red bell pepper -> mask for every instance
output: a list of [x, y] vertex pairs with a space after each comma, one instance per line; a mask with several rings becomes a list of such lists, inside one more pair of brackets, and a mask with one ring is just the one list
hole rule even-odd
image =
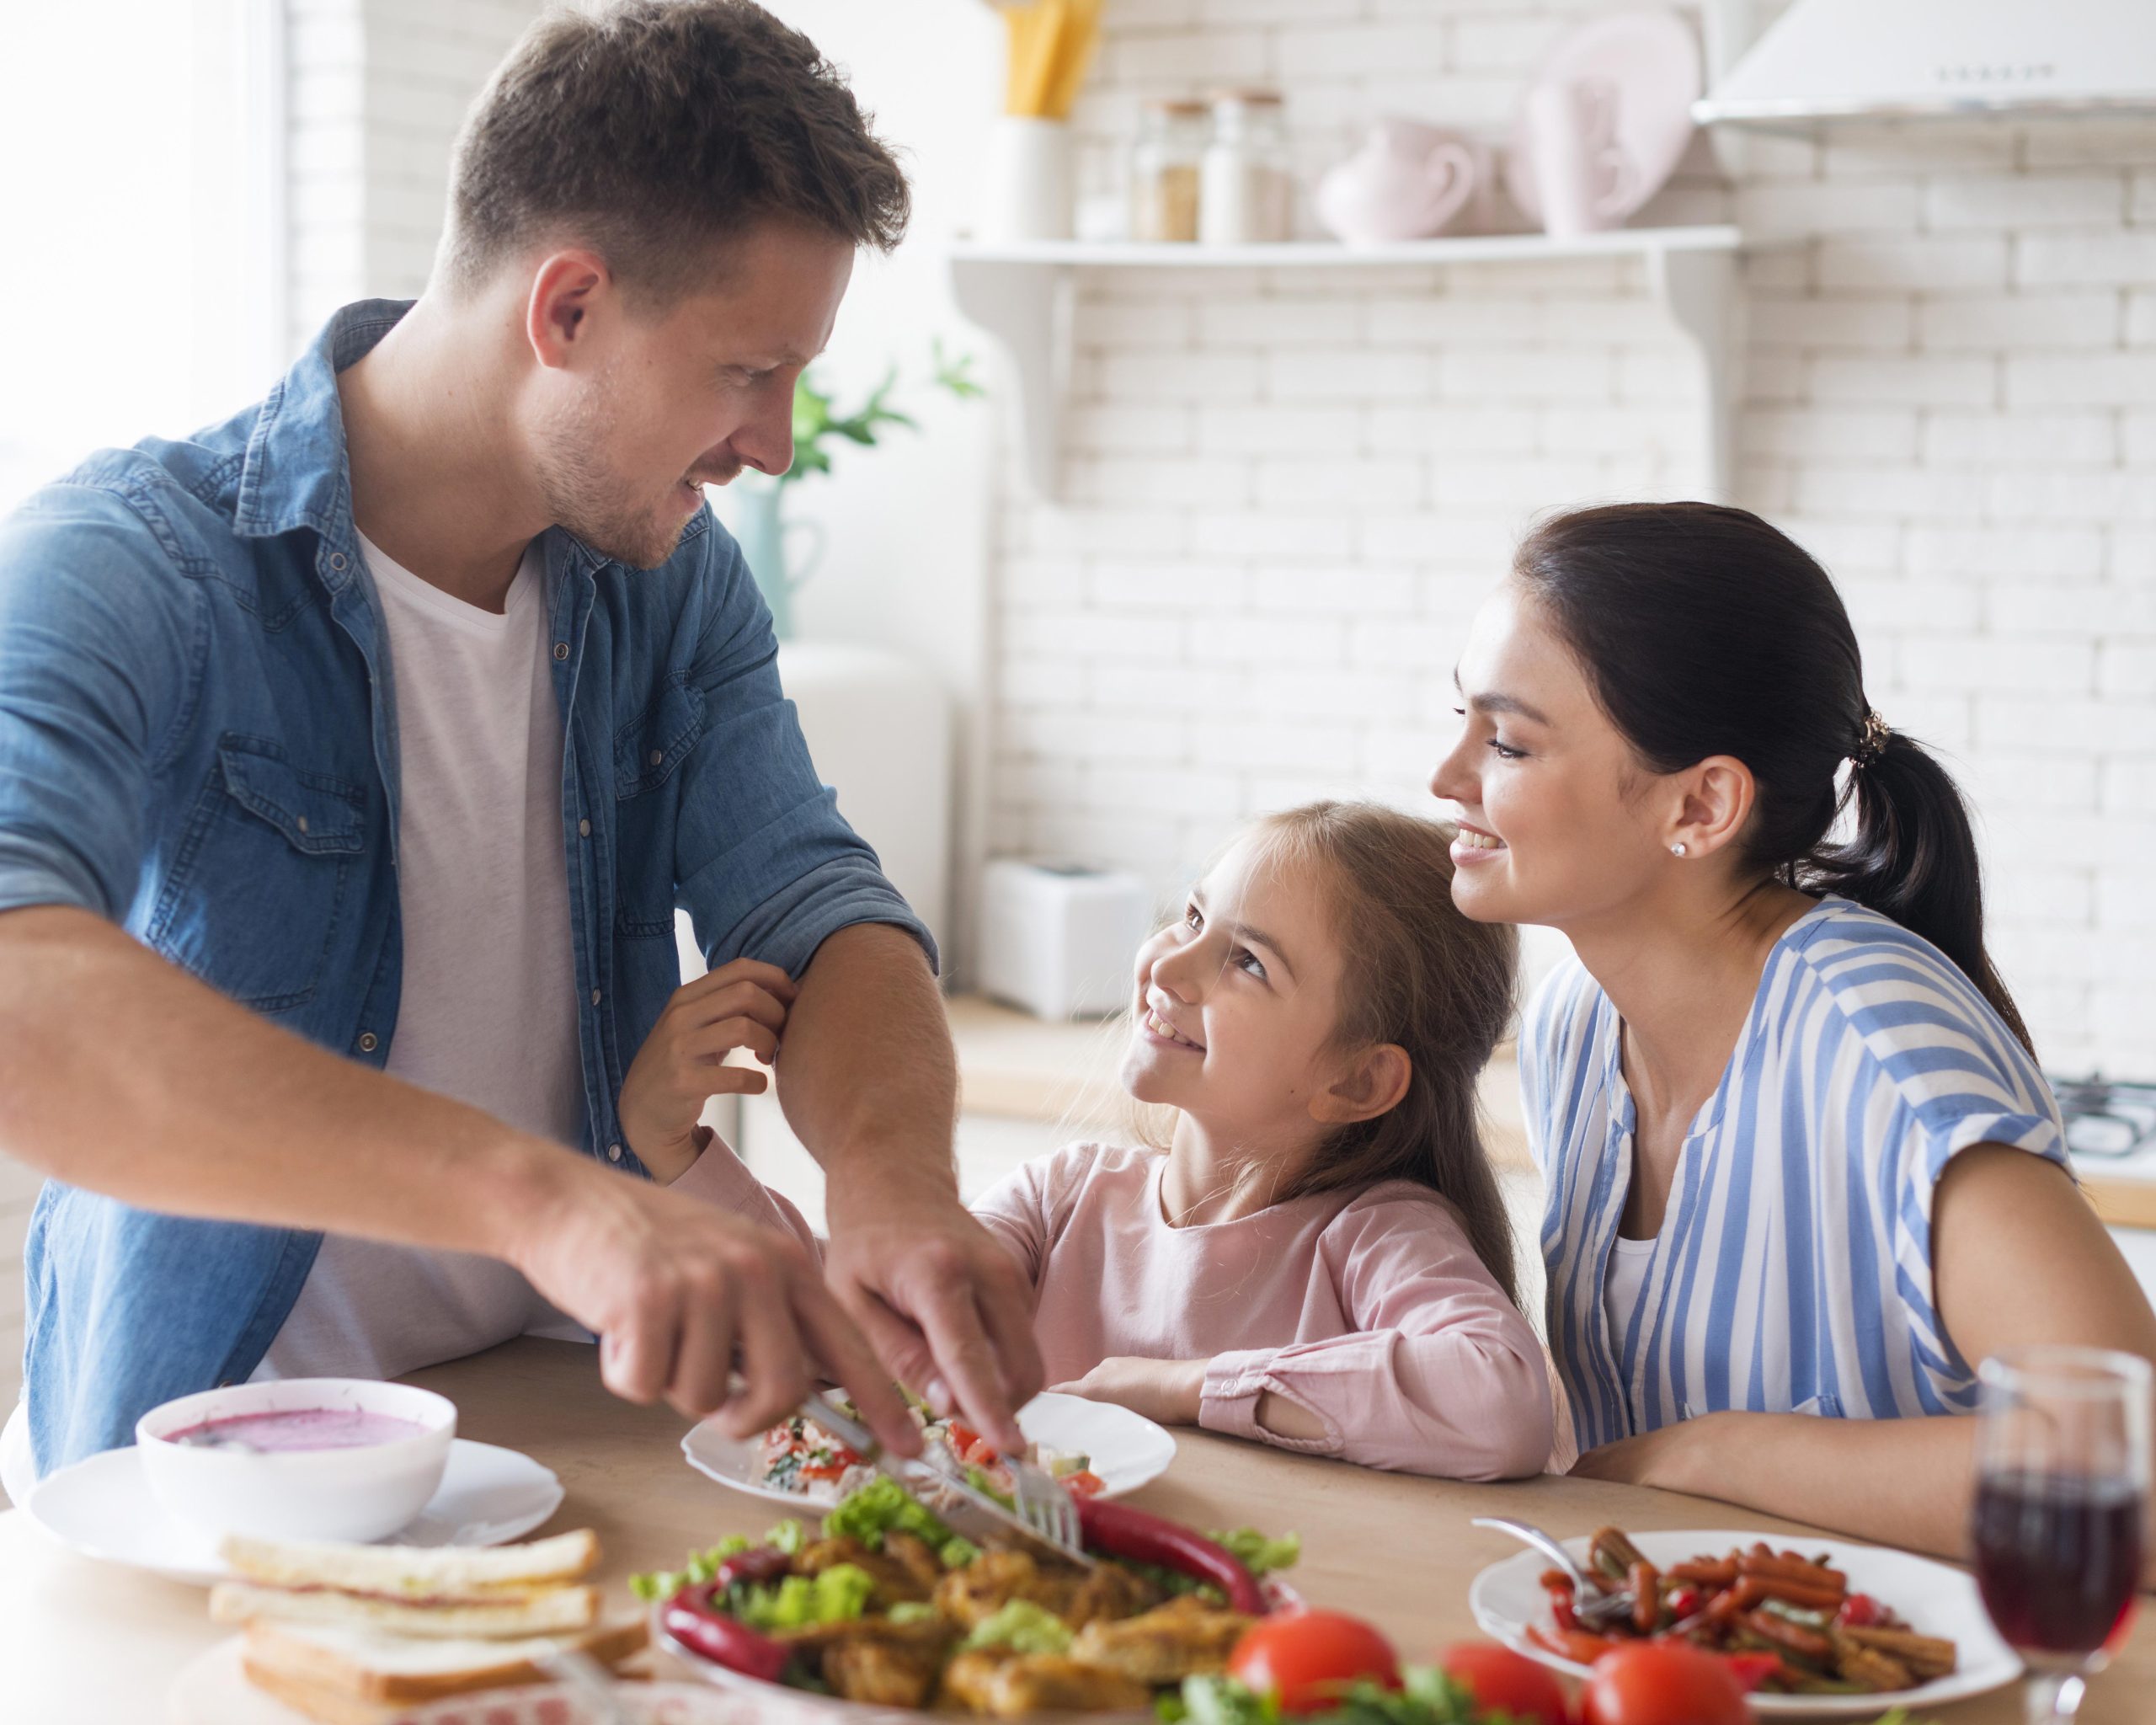
[[1259, 1586], [1245, 1565], [1223, 1547], [1186, 1526], [1116, 1502], [1094, 1498], [1075, 1497], [1085, 1546], [1102, 1555], [1160, 1566], [1218, 1588], [1226, 1597], [1230, 1609], [1250, 1616], [1266, 1616], [1270, 1609]]

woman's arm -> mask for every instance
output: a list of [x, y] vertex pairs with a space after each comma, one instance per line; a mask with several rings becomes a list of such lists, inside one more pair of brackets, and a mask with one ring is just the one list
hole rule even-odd
[[[1604, 1446], [1582, 1458], [1574, 1472], [1685, 1491], [1898, 1546], [1962, 1557], [1974, 1482], [1974, 1415], [1890, 1420], [1834, 1420], [1801, 1416], [1722, 1412]], [[1988, 1143], [1963, 1151], [1947, 1163], [1934, 1201], [1934, 1282], [1941, 1322], [1960, 1354], [1972, 1363], [2009, 1347], [2050, 1342], [2116, 1348], [2156, 1360], [2156, 1315], [2095, 1214], [2059, 1167], [2020, 1150]], [[2156, 1563], [2143, 1581], [2156, 1586]]]

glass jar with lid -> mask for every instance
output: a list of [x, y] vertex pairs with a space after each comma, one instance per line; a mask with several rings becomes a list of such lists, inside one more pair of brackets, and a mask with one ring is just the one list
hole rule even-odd
[[1206, 150], [1208, 106], [1202, 101], [1162, 99], [1147, 103], [1132, 158], [1132, 237], [1138, 241], [1193, 242], [1198, 238], [1201, 164]]
[[1294, 178], [1281, 93], [1267, 88], [1218, 92], [1212, 102], [1212, 134], [1201, 164], [1198, 238], [1208, 245], [1283, 242], [1291, 237], [1294, 210]]

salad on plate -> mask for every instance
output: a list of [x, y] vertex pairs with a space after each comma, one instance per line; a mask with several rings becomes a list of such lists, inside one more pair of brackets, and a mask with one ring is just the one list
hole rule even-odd
[[[878, 1475], [866, 1459], [804, 1414], [797, 1414], [766, 1429], [762, 1439], [760, 1482], [768, 1488], [797, 1493], [805, 1497], [842, 1498], [870, 1484]], [[940, 1453], [951, 1458], [974, 1484], [1006, 1498], [1012, 1491], [1012, 1479], [1001, 1455], [970, 1428], [958, 1420], [935, 1417], [916, 1402], [911, 1409], [932, 1460]], [[1063, 1482], [1075, 1496], [1097, 1496], [1104, 1488], [1102, 1480], [1091, 1471], [1091, 1456], [1038, 1441], [1029, 1444], [1024, 1458]], [[845, 1412], [853, 1413], [851, 1403], [841, 1403]]]

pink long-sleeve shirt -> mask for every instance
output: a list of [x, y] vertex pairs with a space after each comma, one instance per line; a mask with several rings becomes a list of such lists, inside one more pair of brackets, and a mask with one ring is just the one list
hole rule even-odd
[[[1107, 1356], [1208, 1360], [1199, 1423], [1210, 1429], [1372, 1466], [1465, 1479], [1513, 1477], [1541, 1471], [1551, 1454], [1554, 1418], [1545, 1358], [1535, 1334], [1478, 1258], [1454, 1210], [1428, 1188], [1404, 1181], [1292, 1199], [1233, 1221], [1177, 1227], [1166, 1220], [1161, 1193], [1165, 1154], [1083, 1142], [1027, 1163], [977, 1199], [970, 1208], [1016, 1254], [1035, 1288], [1037, 1332], [1051, 1383], [1079, 1378]], [[1255, 1410], [1266, 1391], [1305, 1408], [1323, 1422], [1323, 1438], [1293, 1440], [1259, 1426]]]

